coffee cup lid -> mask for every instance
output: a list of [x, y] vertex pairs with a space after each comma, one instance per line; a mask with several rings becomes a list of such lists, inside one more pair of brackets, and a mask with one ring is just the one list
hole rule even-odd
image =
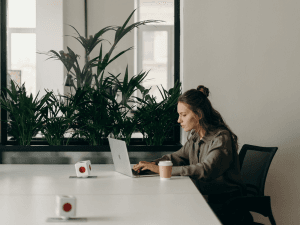
[[173, 166], [173, 163], [170, 161], [159, 161], [158, 166]]

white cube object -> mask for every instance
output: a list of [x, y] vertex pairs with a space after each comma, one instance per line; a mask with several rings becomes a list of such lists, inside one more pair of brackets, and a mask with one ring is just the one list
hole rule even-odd
[[86, 177], [90, 176], [91, 172], [91, 165], [90, 160], [86, 160], [88, 161], [81, 161], [76, 163], [75, 166], [76, 173], [77, 177]]
[[92, 170], [91, 165], [91, 161], [90, 160], [86, 160], [88, 163], [88, 167], [90, 171], [91, 174], [91, 168]]
[[56, 195], [56, 215], [64, 219], [67, 219], [71, 217], [75, 217], [76, 215], [76, 198], [73, 196], [62, 195], [58, 195], [57, 197]]

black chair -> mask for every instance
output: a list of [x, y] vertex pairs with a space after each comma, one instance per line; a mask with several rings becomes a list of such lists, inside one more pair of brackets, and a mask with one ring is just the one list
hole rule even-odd
[[[235, 209], [246, 212], [252, 211], [261, 214], [266, 217], [268, 217], [272, 225], [276, 225], [275, 220], [272, 213], [271, 206], [271, 201], [270, 196], [264, 196], [265, 183], [268, 171], [273, 158], [278, 148], [276, 147], [262, 147], [245, 144], [242, 148], [239, 154], [239, 158], [241, 167], [241, 174], [243, 181], [247, 187], [247, 195], [242, 197], [233, 198], [226, 202], [224, 206], [230, 209], [234, 208]], [[260, 224], [254, 222], [251, 224]]]

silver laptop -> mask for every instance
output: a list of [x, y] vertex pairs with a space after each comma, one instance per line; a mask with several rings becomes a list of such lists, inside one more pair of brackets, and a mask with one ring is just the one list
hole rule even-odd
[[129, 157], [125, 141], [115, 139], [111, 138], [108, 138], [111, 151], [114, 164], [115, 168], [115, 171], [128, 176], [133, 177], [141, 177], [158, 176], [160, 175], [151, 171], [142, 171], [140, 175], [137, 171], [134, 171], [131, 166], [130, 163]]

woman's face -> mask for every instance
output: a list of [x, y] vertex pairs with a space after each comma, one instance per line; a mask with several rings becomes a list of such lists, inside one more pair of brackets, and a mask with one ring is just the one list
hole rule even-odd
[[190, 109], [188, 104], [182, 102], [178, 102], [177, 109], [177, 111], [179, 115], [178, 121], [176, 122], [180, 123], [185, 132], [190, 131], [193, 129], [199, 129], [199, 117], [191, 110]]

